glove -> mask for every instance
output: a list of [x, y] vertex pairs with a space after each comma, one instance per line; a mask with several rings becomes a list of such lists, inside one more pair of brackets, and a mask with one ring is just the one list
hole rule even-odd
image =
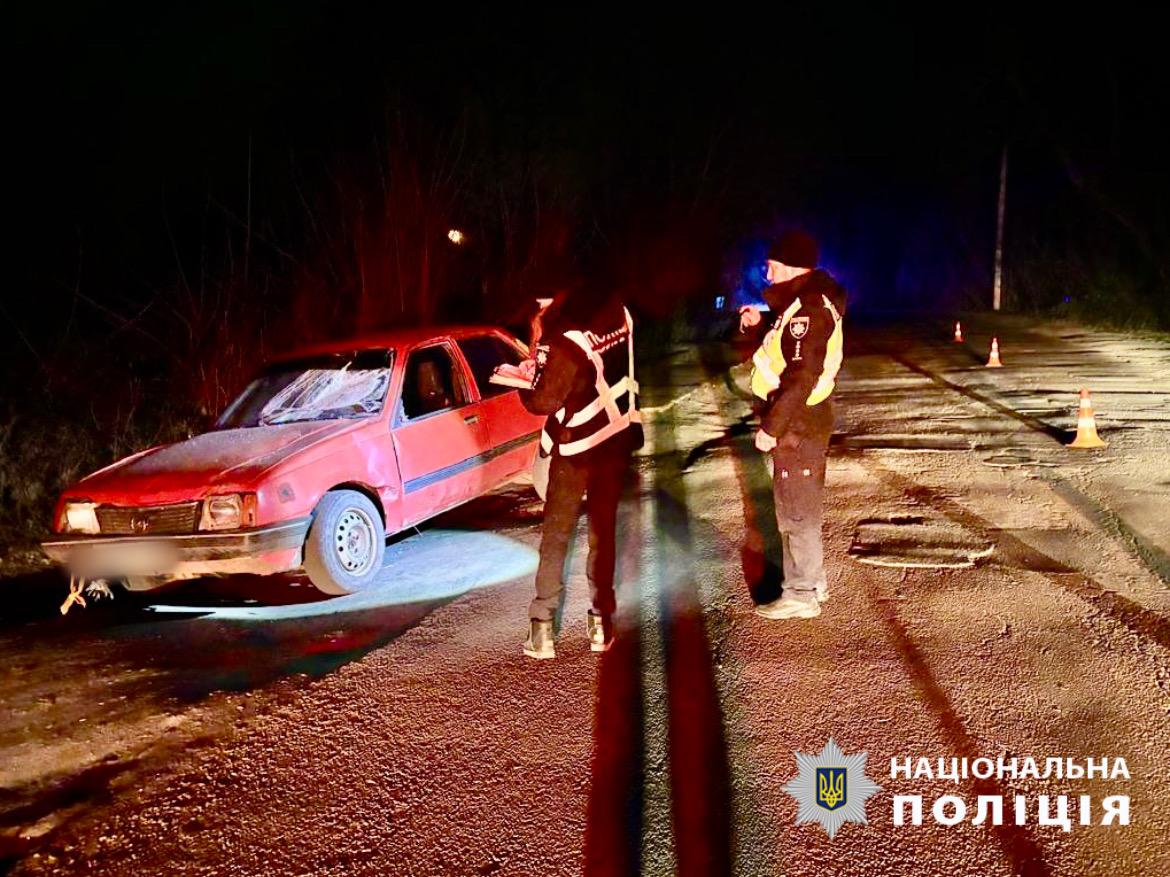
[[749, 328], [758, 325], [762, 320], [760, 309], [754, 306], [747, 305], [740, 307], [740, 332], [744, 332]]
[[764, 431], [763, 428], [757, 431], [755, 439], [755, 448], [761, 452], [767, 453], [777, 446], [777, 439]]

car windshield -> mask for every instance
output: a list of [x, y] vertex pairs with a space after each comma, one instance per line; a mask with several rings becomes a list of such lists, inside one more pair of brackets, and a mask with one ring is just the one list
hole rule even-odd
[[295, 422], [364, 418], [382, 412], [390, 382], [393, 352], [385, 349], [355, 351], [277, 362], [265, 369], [226, 410], [215, 425], [221, 429], [253, 427]]

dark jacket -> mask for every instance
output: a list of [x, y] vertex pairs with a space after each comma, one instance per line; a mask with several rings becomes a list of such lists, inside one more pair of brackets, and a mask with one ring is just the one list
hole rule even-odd
[[827, 435], [832, 429], [831, 407], [827, 399], [818, 405], [808, 406], [806, 402], [823, 370], [828, 341], [835, 327], [835, 322], [823, 303], [822, 296], [828, 299], [843, 317], [845, 310], [845, 291], [825, 270], [818, 269], [791, 281], [764, 288], [763, 295], [771, 311], [773, 323], [761, 323], [760, 340], [798, 296], [801, 300], [801, 309], [794, 314], [794, 318], [807, 318], [807, 327], [799, 339], [791, 332], [785, 332], [782, 344], [786, 365], [777, 388], [760, 407], [761, 426], [764, 431], [791, 446], [804, 437]]
[[[594, 368], [583, 350], [563, 335], [569, 329], [590, 330], [601, 336], [625, 325], [625, 313], [620, 301], [612, 299], [592, 313], [576, 312], [567, 308], [544, 325], [541, 342], [537, 350], [537, 374], [532, 391], [521, 391], [520, 397], [523, 405], [530, 413], [548, 416], [545, 429], [556, 442], [560, 426], [552, 415], [575, 398], [587, 399], [593, 397], [596, 377]], [[605, 446], [620, 441], [628, 446], [631, 452], [642, 446], [642, 429], [640, 423], [632, 425], [606, 441]], [[584, 462], [595, 448], [578, 456]]]

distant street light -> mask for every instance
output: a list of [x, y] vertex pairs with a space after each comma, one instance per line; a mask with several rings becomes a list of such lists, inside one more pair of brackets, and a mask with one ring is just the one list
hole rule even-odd
[[450, 229], [447, 234], [448, 239], [454, 244], [458, 246], [463, 244], [465, 242], [466, 238], [463, 232], [457, 229]]

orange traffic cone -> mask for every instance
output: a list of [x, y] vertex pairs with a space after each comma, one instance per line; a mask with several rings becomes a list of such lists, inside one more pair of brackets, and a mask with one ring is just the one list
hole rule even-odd
[[997, 338], [992, 338], [991, 347], [988, 361], [986, 367], [991, 368], [1004, 366], [1000, 359], [999, 352], [998, 342]]
[[1077, 432], [1076, 437], [1069, 447], [1086, 449], [1106, 447], [1106, 443], [1098, 436], [1093, 409], [1091, 404], [1090, 391], [1083, 387], [1080, 391], [1080, 399], [1078, 411]]
[[954, 338], [952, 339], [956, 342], [963, 342], [964, 340], [962, 334], [960, 321], [955, 323]]

